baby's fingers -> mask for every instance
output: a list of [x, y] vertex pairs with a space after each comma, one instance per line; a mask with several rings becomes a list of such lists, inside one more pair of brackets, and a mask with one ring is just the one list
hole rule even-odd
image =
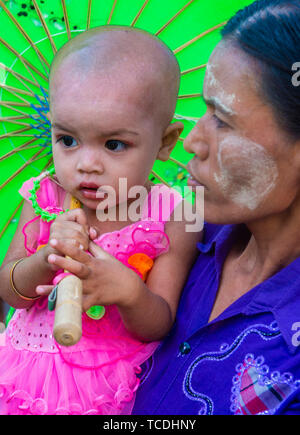
[[54, 287], [54, 285], [39, 285], [36, 289], [36, 293], [41, 296], [46, 296], [50, 294]]
[[86, 279], [89, 275], [89, 271], [90, 273], [88, 266], [78, 261], [68, 257], [62, 257], [58, 255], [54, 254], [50, 254], [48, 258], [48, 262], [56, 266], [60, 269], [63, 269], [75, 275], [81, 279]]

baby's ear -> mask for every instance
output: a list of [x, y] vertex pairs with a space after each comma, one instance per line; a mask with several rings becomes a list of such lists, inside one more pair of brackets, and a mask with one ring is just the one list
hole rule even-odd
[[183, 123], [179, 122], [175, 122], [175, 123], [169, 125], [163, 134], [161, 146], [158, 153], [157, 158], [158, 159], [163, 161], [167, 161], [168, 160], [171, 153], [177, 142], [180, 135], [183, 130], [184, 126]]

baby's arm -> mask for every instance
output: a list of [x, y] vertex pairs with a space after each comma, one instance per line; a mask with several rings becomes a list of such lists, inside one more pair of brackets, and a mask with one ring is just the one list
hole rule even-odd
[[35, 289], [38, 284], [49, 282], [54, 273], [49, 266], [43, 255], [42, 249], [36, 254], [28, 258], [24, 244], [24, 237], [22, 233], [22, 229], [25, 223], [29, 221], [35, 217], [34, 212], [30, 204], [25, 201], [22, 211], [17, 229], [11, 244], [9, 248], [0, 270], [0, 297], [10, 305], [16, 308], [26, 308], [32, 305], [32, 301], [26, 301], [18, 296], [11, 288], [10, 279], [10, 272], [15, 262], [20, 259], [25, 258], [16, 267], [14, 271], [13, 278], [14, 283], [19, 292], [26, 297], [36, 297]]
[[[18, 259], [24, 259], [17, 264], [13, 272], [13, 280], [15, 287], [20, 294], [28, 298], [32, 298], [40, 296], [36, 292], [36, 287], [40, 285], [45, 285], [51, 282], [59, 268], [48, 263], [48, 255], [58, 252], [48, 244], [41, 248], [34, 254], [28, 258], [24, 244], [24, 237], [22, 231], [24, 225], [35, 217], [31, 204], [25, 202], [22, 211], [16, 232], [0, 270], [0, 297], [10, 305], [16, 308], [26, 308], [32, 305], [33, 301], [27, 301], [23, 299], [14, 292], [11, 285], [10, 278], [12, 267]], [[60, 238], [65, 244], [72, 243], [76, 243], [84, 245], [87, 250], [88, 238], [86, 218], [82, 210], [76, 209], [57, 217], [55, 222], [51, 227], [51, 234], [55, 237]], [[38, 221], [36, 231], [40, 231]]]
[[155, 260], [153, 267], [144, 286], [140, 285], [140, 291], [136, 292], [137, 296], [135, 303], [131, 303], [131, 307], [120, 307], [119, 309], [124, 322], [128, 330], [147, 341], [160, 340], [170, 331], [175, 319], [180, 295], [191, 267], [197, 256], [197, 249], [196, 244], [201, 240], [202, 234], [187, 232], [185, 230], [186, 221], [182, 222], [168, 222], [165, 226], [165, 230], [170, 240], [170, 247], [168, 253], [162, 255]]

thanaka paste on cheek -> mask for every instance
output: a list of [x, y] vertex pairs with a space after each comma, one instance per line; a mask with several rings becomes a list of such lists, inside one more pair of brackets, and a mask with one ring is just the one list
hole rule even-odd
[[225, 197], [229, 198], [232, 202], [242, 207], [251, 210], [255, 210], [272, 190], [275, 186], [278, 176], [278, 172], [276, 164], [272, 157], [266, 151], [264, 147], [248, 139], [233, 135], [225, 138], [219, 145], [218, 156], [219, 174], [215, 173], [214, 177], [217, 183], [220, 187]]
[[216, 78], [213, 72], [213, 68], [216, 66], [209, 63], [206, 69], [207, 91], [211, 92], [215, 95], [210, 99], [220, 106], [227, 113], [234, 116], [235, 112], [232, 106], [236, 99], [236, 94], [230, 94], [226, 93], [220, 83]]

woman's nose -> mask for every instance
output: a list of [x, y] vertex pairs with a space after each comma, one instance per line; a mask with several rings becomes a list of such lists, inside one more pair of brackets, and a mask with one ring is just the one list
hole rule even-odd
[[196, 125], [191, 131], [186, 138], [183, 145], [185, 150], [190, 153], [194, 153], [200, 160], [206, 160], [209, 154], [209, 148], [205, 139], [204, 128], [205, 116], [198, 121]]
[[77, 168], [78, 171], [88, 173], [97, 172], [95, 173], [102, 174], [104, 171], [103, 163], [101, 157], [98, 154], [96, 149], [95, 151], [95, 147], [83, 146], [82, 148], [82, 152], [78, 155]]

